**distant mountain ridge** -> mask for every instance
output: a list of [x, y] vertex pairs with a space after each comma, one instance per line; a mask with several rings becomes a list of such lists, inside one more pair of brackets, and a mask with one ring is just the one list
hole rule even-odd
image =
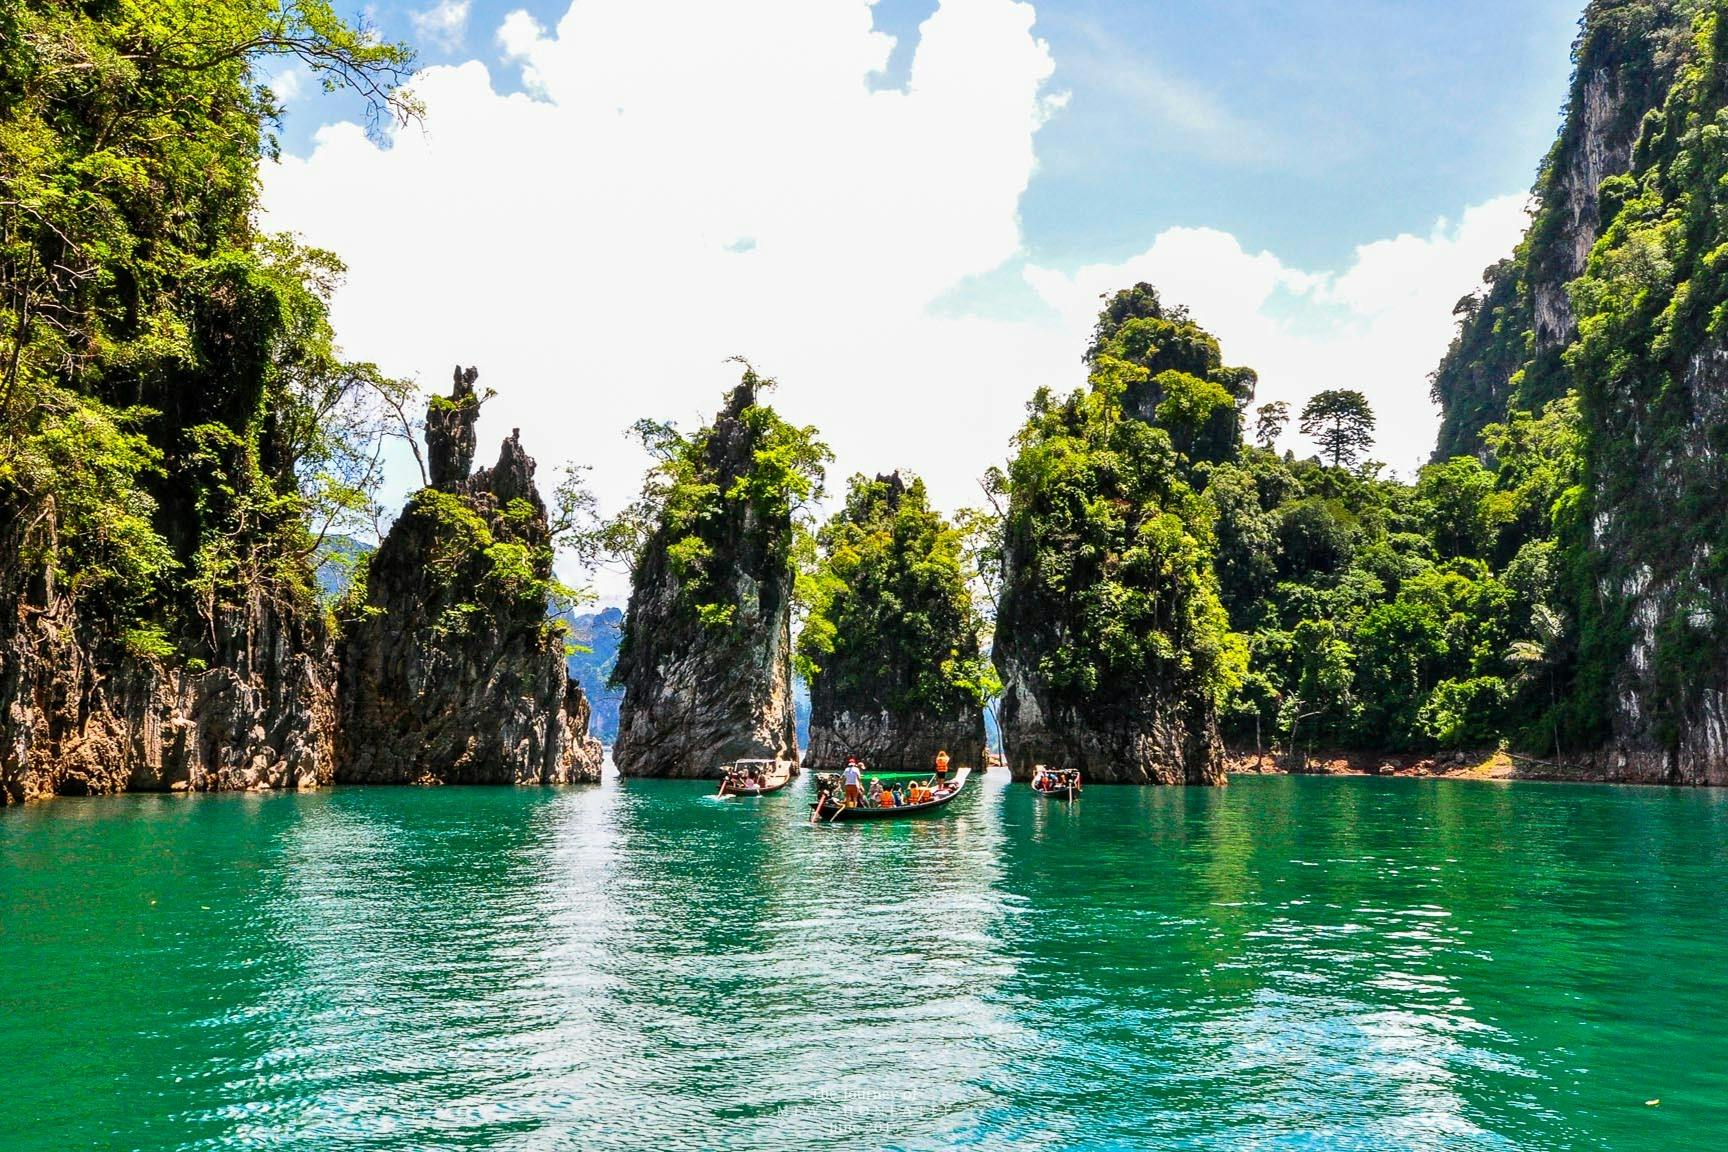
[[589, 731], [607, 745], [616, 740], [622, 691], [610, 686], [610, 677], [616, 665], [624, 613], [617, 607], [607, 607], [596, 613], [578, 614], [566, 611], [562, 616], [569, 630], [568, 642], [587, 651], [572, 651], [568, 657], [569, 674], [581, 685], [593, 707]]

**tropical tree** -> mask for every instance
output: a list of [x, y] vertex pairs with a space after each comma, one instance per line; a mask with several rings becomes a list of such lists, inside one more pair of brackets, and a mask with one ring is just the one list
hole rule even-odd
[[1256, 442], [1261, 448], [1269, 450], [1273, 447], [1288, 422], [1290, 414], [1288, 402], [1280, 401], [1272, 401], [1257, 407], [1254, 434]]
[[[420, 109], [400, 85], [413, 70], [413, 51], [337, 16], [330, 0], [163, 0], [91, 3], [68, 0], [0, 3], [0, 519], [50, 526], [46, 557], [96, 628], [196, 642], [216, 608], [257, 594], [310, 600], [310, 554], [326, 536], [370, 521], [384, 438], [411, 433], [405, 383], [339, 357], [328, 318], [328, 297], [342, 269], [334, 257], [257, 231], [258, 163], [274, 154], [279, 103], [263, 76], [265, 57], [290, 57], [327, 84], [358, 92], [376, 123], [413, 119]], [[153, 659], [172, 654], [165, 639], [142, 646]]]
[[1374, 442], [1375, 417], [1364, 394], [1354, 389], [1334, 389], [1317, 392], [1303, 408], [1300, 418], [1300, 429], [1315, 440], [1334, 468], [1353, 467]]

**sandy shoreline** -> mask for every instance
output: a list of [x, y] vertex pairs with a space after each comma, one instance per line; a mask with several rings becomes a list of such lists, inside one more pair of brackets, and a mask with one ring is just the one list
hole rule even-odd
[[1671, 784], [1664, 779], [1637, 779], [1606, 772], [1592, 764], [1563, 764], [1512, 754], [1496, 749], [1428, 754], [1326, 750], [1312, 752], [1303, 757], [1231, 749], [1226, 751], [1226, 771], [1232, 775], [1267, 775], [1274, 774], [1344, 776], [1387, 776], [1471, 780], [1529, 780], [1554, 782]]

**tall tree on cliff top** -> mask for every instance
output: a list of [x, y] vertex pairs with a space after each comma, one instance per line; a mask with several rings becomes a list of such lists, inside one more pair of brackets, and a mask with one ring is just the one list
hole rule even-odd
[[1374, 444], [1375, 417], [1364, 394], [1356, 390], [1325, 390], [1316, 394], [1305, 404], [1300, 417], [1300, 429], [1313, 438], [1334, 468], [1353, 467]]
[[103, 613], [141, 655], [169, 656], [168, 632], [197, 636], [193, 621], [254, 583], [306, 592], [307, 519], [319, 530], [359, 511], [379, 473], [371, 445], [406, 388], [367, 365], [344, 364], [335, 353], [325, 305], [341, 266], [331, 256], [260, 237], [253, 228], [259, 160], [273, 156], [277, 102], [254, 69], [263, 56], [290, 56], [329, 85], [358, 90], [378, 120], [416, 116], [418, 107], [398, 86], [411, 70], [412, 52], [338, 18], [328, 0], [160, 0], [92, 5], [59, 0], [17, 0], [0, 7], [0, 448], [0, 507], [33, 523], [54, 522], [53, 562], [66, 588]]
[[1255, 411], [1256, 415], [1254, 433], [1255, 441], [1260, 448], [1271, 450], [1289, 422], [1289, 404], [1282, 401], [1274, 401], [1259, 406]]

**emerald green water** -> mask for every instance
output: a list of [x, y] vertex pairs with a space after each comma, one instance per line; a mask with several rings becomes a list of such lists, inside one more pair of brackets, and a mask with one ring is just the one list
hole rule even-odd
[[936, 819], [827, 827], [806, 824], [807, 781], [762, 801], [714, 802], [697, 783], [636, 781], [583, 790], [375, 789], [286, 796], [138, 797], [58, 802], [0, 814], [0, 1148], [504, 1148], [508, 1149], [938, 1147], [1293, 1149], [1717, 1149], [1728, 1134], [1728, 796], [1708, 792], [1360, 779], [1240, 778], [1226, 790], [1091, 789], [1072, 807], [1043, 800], [992, 772]]

